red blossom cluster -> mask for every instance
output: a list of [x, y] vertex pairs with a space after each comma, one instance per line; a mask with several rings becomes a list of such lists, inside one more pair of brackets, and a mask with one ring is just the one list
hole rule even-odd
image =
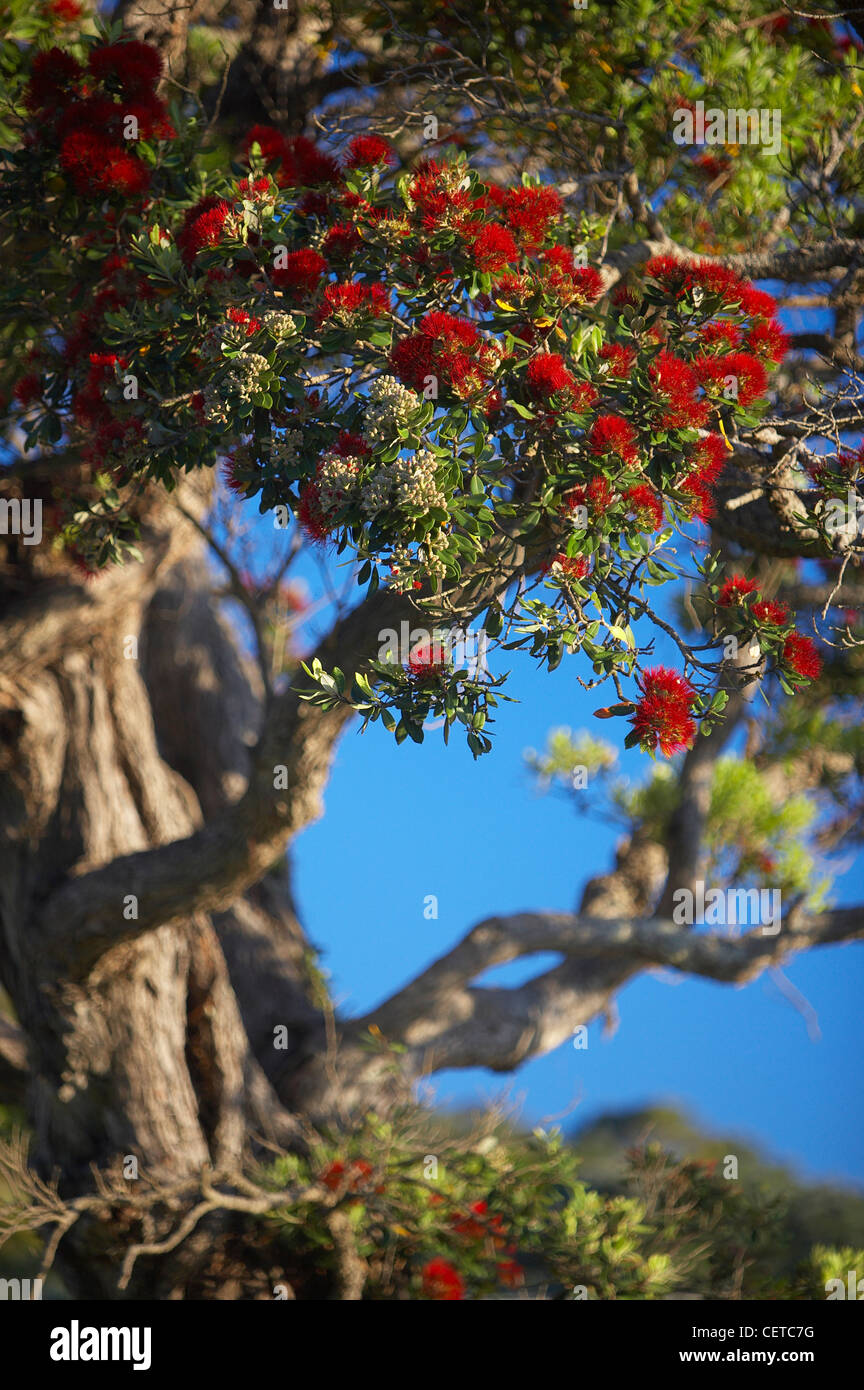
[[[300, 491], [297, 519], [308, 539], [315, 543], [324, 542], [329, 537], [334, 525], [333, 517], [343, 500], [342, 494], [336, 495], [329, 493], [326, 503], [322, 496], [321, 479], [324, 463], [323, 458], [318, 461], [315, 477], [305, 484]], [[369, 453], [369, 446], [363, 438], [343, 429], [334, 443], [330, 445], [327, 454], [347, 459], [359, 458]]]
[[[490, 1211], [486, 1200], [473, 1202], [467, 1212], [457, 1211], [452, 1214], [451, 1225], [454, 1233], [469, 1241], [482, 1241], [496, 1251], [505, 1247], [505, 1258], [496, 1261], [497, 1279], [506, 1287], [518, 1287], [524, 1280], [524, 1269], [513, 1257], [516, 1251], [514, 1246], [506, 1246], [507, 1233], [501, 1216]], [[436, 1257], [425, 1265], [422, 1271], [423, 1290], [427, 1297], [440, 1301], [453, 1301], [462, 1299], [465, 1290], [464, 1281], [452, 1263], [440, 1257]], [[442, 1200], [439, 1194], [431, 1194], [430, 1203], [438, 1206]]]
[[225, 313], [228, 321], [244, 329], [245, 337], [252, 337], [262, 328], [262, 321], [240, 308], [230, 306]]
[[319, 252], [311, 248], [302, 248], [285, 254], [271, 273], [272, 282], [279, 288], [288, 292], [297, 299], [311, 297], [319, 287], [327, 270], [327, 262]]
[[570, 556], [560, 551], [548, 562], [541, 569], [541, 573], [548, 573], [554, 565], [567, 579], [579, 581], [587, 577], [590, 571], [590, 563], [587, 557], [582, 555]]
[[793, 672], [808, 680], [816, 680], [821, 673], [823, 663], [813, 641], [808, 636], [797, 631], [793, 631], [786, 637], [782, 652], [783, 663]]
[[695, 736], [696, 728], [691, 711], [697, 695], [685, 677], [666, 667], [656, 667], [644, 671], [636, 678], [642, 694], [630, 721], [643, 751], [654, 752], [658, 747], [665, 756], [671, 756], [690, 747]]
[[659, 530], [663, 526], [664, 512], [662, 499], [652, 487], [646, 484], [640, 484], [627, 490], [624, 496], [629, 508], [634, 514], [641, 529], [653, 531]]
[[623, 418], [614, 414], [603, 414], [596, 419], [589, 434], [589, 443], [592, 454], [604, 458], [613, 457], [628, 465], [635, 465], [638, 460], [637, 441], [636, 434], [631, 424]]
[[582, 506], [593, 516], [601, 516], [610, 508], [614, 495], [612, 486], [604, 476], [598, 474], [586, 485], [577, 487], [571, 490], [565, 499], [561, 509], [563, 514], [571, 513]]
[[546, 288], [556, 297], [562, 306], [586, 306], [595, 303], [603, 294], [603, 280], [596, 268], [577, 265], [573, 251], [564, 246], [554, 246], [542, 253], [543, 277]]
[[823, 487], [836, 480], [847, 486], [858, 481], [864, 467], [864, 445], [857, 448], [842, 449], [835, 455], [824, 455], [810, 461], [807, 466], [810, 476], [817, 485]]
[[345, 168], [350, 169], [384, 167], [395, 164], [397, 160], [396, 152], [390, 142], [380, 136], [356, 136], [350, 141], [345, 160]]
[[335, 319], [344, 324], [358, 325], [367, 318], [385, 318], [390, 309], [386, 288], [379, 283], [366, 284], [359, 282], [329, 283], [325, 288], [322, 302], [318, 314], [319, 323]]
[[447, 661], [445, 649], [440, 642], [425, 642], [417, 645], [409, 654], [407, 664], [408, 672], [418, 680], [435, 679], [446, 669]]
[[[791, 625], [792, 617], [786, 604], [760, 598], [756, 581], [734, 573], [724, 581], [719, 590], [717, 601], [720, 607], [740, 610], [745, 615], [751, 617], [756, 625], [782, 630]], [[785, 637], [779, 660], [788, 670], [807, 680], [814, 680], [820, 675], [823, 663], [812, 639], [793, 628]]]
[[190, 265], [201, 251], [219, 245], [226, 233], [228, 226], [236, 230], [237, 220], [233, 205], [224, 199], [211, 195], [200, 200], [187, 211], [175, 238], [185, 263]]
[[712, 487], [722, 470], [726, 452], [726, 448], [720, 434], [710, 433], [702, 436], [696, 445], [691, 456], [692, 467], [681, 482], [681, 487], [689, 501], [692, 515], [706, 522], [714, 514], [715, 505]]
[[390, 367], [403, 384], [421, 391], [433, 380], [449, 388], [457, 396], [463, 399], [473, 397], [488, 389], [492, 373], [500, 362], [499, 356], [471, 320], [439, 311], [424, 315], [417, 332], [401, 340], [394, 347], [389, 358]]
[[487, 197], [488, 204], [498, 210], [505, 225], [528, 254], [536, 252], [561, 216], [563, 205], [560, 195], [554, 188], [548, 186], [507, 189], [490, 188]]
[[636, 349], [623, 344], [613, 343], [607, 343], [602, 348], [600, 354], [601, 361], [608, 363], [608, 371], [611, 376], [618, 379], [627, 380], [635, 364], [636, 358]]
[[423, 1293], [429, 1298], [436, 1301], [460, 1301], [463, 1297], [465, 1290], [464, 1280], [453, 1265], [442, 1257], [435, 1257], [424, 1266], [422, 1272]]
[[733, 607], [742, 605], [750, 595], [757, 591], [757, 585], [755, 580], [748, 580], [744, 576], [736, 574], [726, 579], [721, 587], [718, 599], [719, 604], [724, 607]]
[[272, 166], [273, 177], [280, 188], [309, 189], [320, 189], [340, 183], [341, 176], [338, 164], [333, 157], [318, 149], [314, 142], [303, 136], [286, 137], [274, 127], [259, 124], [252, 127], [246, 135], [245, 152], [248, 160], [253, 146], [258, 146], [264, 162]]
[[544, 352], [534, 357], [529, 364], [526, 374], [526, 382], [530, 395], [536, 400], [548, 403], [554, 395], [565, 409], [582, 412], [594, 405], [598, 399], [597, 390], [588, 382], [578, 382], [566, 367], [563, 359], [559, 354]]
[[36, 56], [23, 100], [36, 125], [34, 140], [41, 149], [57, 153], [60, 166], [79, 195], [86, 197], [140, 197], [150, 185], [150, 170], [135, 150], [136, 139], [159, 141], [173, 138], [176, 134], [164, 103], [156, 92], [162, 70], [161, 56], [153, 46], [131, 39], [91, 48], [86, 69], [71, 55], [55, 47]]
[[60, 23], [74, 23], [83, 16], [84, 6], [77, 0], [48, 0], [45, 12]]
[[686, 362], [665, 350], [661, 350], [651, 365], [649, 373], [660, 402], [660, 424], [666, 428], [696, 429], [706, 426], [709, 409], [707, 401], [698, 397], [699, 379], [695, 370]]
[[363, 1159], [354, 1159], [347, 1166], [339, 1160], [333, 1162], [321, 1173], [320, 1180], [330, 1191], [337, 1191], [344, 1187], [348, 1190], [354, 1192], [358, 1191], [361, 1186], [366, 1183], [373, 1173], [373, 1166]]

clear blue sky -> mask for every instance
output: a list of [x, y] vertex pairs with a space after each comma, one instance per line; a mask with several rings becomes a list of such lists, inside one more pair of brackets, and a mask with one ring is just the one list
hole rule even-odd
[[[576, 815], [564, 801], [537, 795], [521, 761], [525, 746], [542, 746], [549, 726], [586, 726], [599, 700], [577, 684], [572, 659], [550, 677], [517, 659], [509, 689], [523, 702], [504, 709], [492, 754], [475, 762], [458, 740], [446, 750], [435, 733], [422, 746], [397, 746], [379, 727], [346, 735], [339, 749], [323, 820], [302, 835], [295, 850], [297, 892], [305, 929], [324, 952], [336, 997], [345, 1012], [363, 1011], [405, 982], [485, 916], [525, 909], [573, 909], [585, 879], [610, 867], [616, 829]], [[712, 1128], [752, 1138], [805, 1173], [864, 1180], [864, 1137], [860, 1079], [862, 1072], [861, 994], [864, 981], [864, 946], [850, 944], [795, 957], [785, 974], [817, 1011], [821, 1038], [811, 1039], [804, 1019], [768, 977], [740, 989], [670, 976], [641, 976], [619, 994], [620, 1027], [609, 1040], [592, 1024], [587, 1051], [566, 1046], [525, 1066], [511, 1078], [478, 1070], [442, 1073], [436, 1080], [437, 1097], [446, 1104], [473, 1103], [506, 1090], [522, 1100], [522, 1114], [533, 1124], [576, 1107], [565, 1123], [581, 1122], [607, 1110], [667, 1102], [684, 1107]], [[838, 881], [836, 900], [852, 902], [864, 894], [859, 864]], [[535, 957], [494, 972], [497, 983], [515, 983], [545, 963]], [[438, 921], [423, 918], [425, 895], [438, 896]], [[638, 753], [626, 759], [638, 777]]]

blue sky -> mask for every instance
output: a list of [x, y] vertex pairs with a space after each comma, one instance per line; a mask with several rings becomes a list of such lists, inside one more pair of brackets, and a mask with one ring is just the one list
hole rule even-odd
[[[575, 678], [579, 659], [569, 659], [551, 676], [512, 653], [513, 673], [507, 690], [521, 702], [502, 708], [493, 753], [475, 763], [458, 738], [446, 750], [435, 732], [423, 744], [398, 747], [380, 726], [347, 734], [339, 747], [323, 820], [302, 834], [295, 848], [296, 884], [302, 918], [309, 935], [322, 950], [337, 1000], [346, 1013], [362, 1012], [404, 983], [485, 916], [525, 909], [573, 909], [586, 878], [611, 866], [617, 828], [576, 814], [566, 801], [537, 793], [522, 760], [526, 746], [542, 747], [550, 726], [598, 727], [590, 713], [606, 696], [583, 691]], [[566, 1046], [507, 1077], [478, 1070], [442, 1073], [434, 1084], [440, 1103], [463, 1105], [506, 1093], [521, 1101], [521, 1114], [533, 1124], [561, 1114], [569, 1127], [609, 1110], [663, 1102], [683, 1106], [712, 1129], [753, 1139], [804, 1173], [864, 1181], [864, 1130], [860, 1092], [862, 1053], [860, 1010], [864, 947], [850, 944], [796, 956], [784, 973], [817, 1013], [821, 1037], [809, 1037], [806, 1020], [768, 976], [740, 989], [671, 976], [641, 976], [621, 992], [619, 1030], [604, 1041], [600, 1024], [591, 1025], [587, 1051]], [[495, 972], [496, 983], [515, 984], [551, 962], [536, 957]], [[862, 895], [860, 862], [837, 880], [836, 901], [854, 902]], [[624, 755], [623, 768], [638, 779], [646, 761], [636, 752]], [[423, 918], [427, 894], [438, 896], [438, 921]]]

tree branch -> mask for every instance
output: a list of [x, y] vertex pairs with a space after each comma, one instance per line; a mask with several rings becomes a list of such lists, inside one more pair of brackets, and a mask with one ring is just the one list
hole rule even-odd
[[24, 1104], [30, 1074], [29, 1069], [27, 1044], [23, 1032], [7, 1020], [0, 1018], [0, 1103]]
[[[164, 924], [179, 922], [200, 911], [225, 910], [239, 895], [261, 879], [281, 855], [289, 839], [319, 816], [336, 740], [354, 712], [345, 704], [323, 713], [290, 690], [273, 698], [266, 713], [261, 736], [252, 757], [249, 783], [243, 796], [191, 835], [153, 849], [120, 857], [103, 866], [66, 881], [35, 908], [42, 928], [33, 938], [33, 950], [58, 949], [72, 973], [86, 972], [102, 952], [118, 942]], [[327, 668], [336, 663], [359, 668], [380, 643], [380, 631], [397, 623], [411, 601], [386, 589], [375, 593], [337, 623], [315, 652]], [[131, 896], [137, 900], [137, 917], [123, 917]]]
[[[565, 1042], [577, 1024], [585, 1025], [607, 1006], [610, 992], [639, 970], [660, 966], [724, 983], [744, 983], [800, 950], [864, 937], [864, 906], [836, 909], [801, 920], [791, 915], [774, 936], [757, 928], [740, 937], [700, 934], [660, 919], [619, 918], [599, 920], [566, 913], [523, 913], [483, 921], [449, 952], [376, 1009], [350, 1025], [354, 1036], [374, 1026], [390, 1041], [408, 1046], [418, 1075], [451, 1067], [483, 1066], [504, 1071]], [[534, 953], [560, 951], [567, 961], [516, 989], [476, 988], [469, 982], [488, 969]]]

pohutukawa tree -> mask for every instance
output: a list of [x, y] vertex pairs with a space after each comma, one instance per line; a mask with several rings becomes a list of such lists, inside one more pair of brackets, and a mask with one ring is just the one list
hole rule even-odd
[[[650, 965], [739, 982], [804, 948], [860, 935], [860, 910], [823, 910], [814, 882], [818, 855], [856, 835], [862, 746], [850, 709], [859, 684], [858, 587], [860, 200], [842, 181], [859, 152], [856, 117], [820, 152], [792, 137], [792, 174], [743, 173], [734, 216], [723, 194], [733, 155], [651, 147], [657, 115], [700, 98], [697, 76], [669, 79], [664, 57], [690, 45], [694, 74], [724, 73], [734, 33], [713, 50], [668, 9], [652, 7], [655, 52], [627, 55], [627, 25], [604, 9], [591, 35], [599, 57], [581, 111], [560, 100], [584, 18], [536, 19], [539, 55], [494, 5], [486, 28], [397, 6], [385, 41], [355, 14], [251, 11], [231, 29], [238, 67], [217, 82], [210, 43], [220, 16], [134, 6], [110, 32], [56, 2], [8, 29], [0, 233], [12, 270], [2, 288], [4, 589], [0, 651], [4, 777], [0, 976], [12, 1009], [0, 1032], [2, 1098], [26, 1105], [32, 1168], [7, 1155], [14, 1228], [54, 1229], [51, 1249], [73, 1290], [94, 1297], [271, 1296], [274, 1279], [298, 1297], [457, 1297], [519, 1282], [524, 1247], [558, 1278], [607, 1296], [653, 1296], [692, 1276], [697, 1259], [683, 1238], [674, 1264], [608, 1268], [574, 1230], [576, 1206], [607, 1233], [645, 1214], [586, 1195], [561, 1154], [520, 1151], [453, 1149], [442, 1185], [424, 1168], [409, 1101], [413, 1082], [444, 1067], [515, 1068], [605, 1010], [623, 982]], [[598, 716], [658, 762], [636, 794], [612, 793], [627, 831], [612, 871], [587, 883], [578, 913], [492, 918], [366, 1018], [335, 1017], [292, 904], [286, 847], [319, 813], [335, 744], [354, 717], [420, 743], [430, 717], [485, 755], [511, 651], [598, 688]], [[715, 884], [779, 885], [793, 905], [776, 929], [730, 937], [680, 928], [670, 909], [711, 863]], [[300, 549], [350, 561], [356, 585], [316, 650], [297, 660], [290, 635], [301, 601], [287, 574]], [[806, 49], [814, 92], [830, 101], [828, 66], [854, 61], [858, 39], [771, 27], [757, 4], [741, 11], [779, 71]], [[838, 323], [836, 342], [790, 340], [761, 281], [805, 284], [825, 276]], [[557, 736], [534, 764], [547, 783], [585, 763], [602, 786], [617, 757], [613, 745]], [[472, 982], [491, 965], [551, 949], [565, 962], [517, 989], [484, 991]], [[267, 518], [269, 576], [257, 581], [244, 569], [235, 529], [250, 513]], [[287, 82], [309, 118], [329, 93], [343, 96], [316, 140], [277, 104]], [[330, 55], [341, 47], [379, 87], [371, 117]], [[223, 608], [227, 596], [243, 604], [256, 650], [251, 662]], [[757, 225], [760, 177], [778, 203], [770, 232]], [[261, 62], [267, 101], [242, 75], [244, 57]], [[454, 127], [424, 140], [428, 102]], [[573, 1184], [575, 1207], [555, 1205], [561, 1183]], [[749, 758], [729, 751], [746, 722]], [[665, 189], [670, 233], [651, 204]], [[820, 226], [815, 191], [836, 201]], [[262, 1169], [261, 1140], [285, 1152]], [[481, 659], [457, 659], [473, 633]]]

